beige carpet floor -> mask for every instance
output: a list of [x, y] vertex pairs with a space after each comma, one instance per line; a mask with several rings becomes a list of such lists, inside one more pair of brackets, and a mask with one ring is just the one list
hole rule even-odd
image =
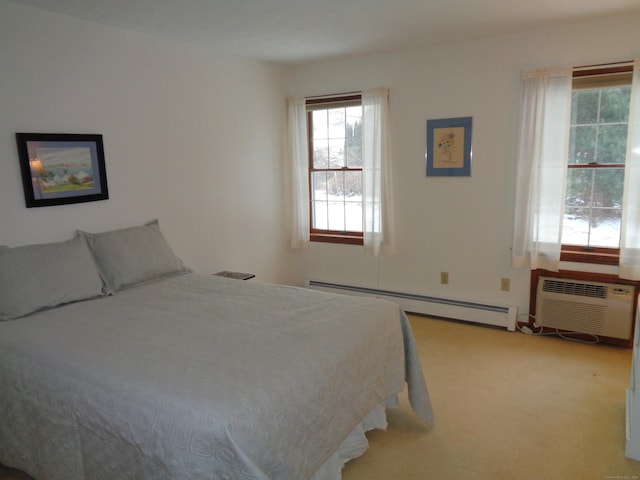
[[[386, 432], [374, 431], [369, 433], [370, 448], [363, 456], [348, 463], [343, 472], [344, 480], [454, 480], [589, 480], [640, 479], [640, 462], [625, 458], [625, 393], [629, 380], [631, 350], [575, 343], [556, 338], [527, 336], [502, 330], [410, 315], [435, 412], [436, 425], [428, 431], [412, 412], [403, 394], [399, 408], [388, 411], [389, 426]], [[30, 480], [26, 475], [0, 467], [0, 480]]]
[[640, 463], [625, 458], [625, 391], [629, 382], [631, 350], [610, 347], [580, 344], [552, 337], [536, 337], [490, 328], [413, 316], [411, 321], [420, 350], [422, 364], [430, 391], [437, 424], [426, 432], [415, 419], [405, 398], [397, 410], [389, 412], [389, 426], [386, 432], [370, 432], [370, 449], [361, 457], [346, 465], [343, 480], [432, 479], [500, 480], [571, 480], [640, 479]]

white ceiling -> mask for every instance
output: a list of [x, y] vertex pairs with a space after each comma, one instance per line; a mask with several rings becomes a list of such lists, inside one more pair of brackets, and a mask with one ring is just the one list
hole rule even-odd
[[280, 63], [290, 63], [353, 54], [383, 52], [472, 39], [553, 25], [557, 23], [583, 21], [599, 17], [640, 12], [640, 0], [9, 0], [15, 2], [93, 21], [143, 32], [178, 37], [188, 41], [209, 43], [225, 52]]

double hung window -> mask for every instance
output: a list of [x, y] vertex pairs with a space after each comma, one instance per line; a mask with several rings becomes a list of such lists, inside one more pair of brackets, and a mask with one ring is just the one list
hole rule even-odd
[[640, 58], [630, 62], [592, 67], [556, 67], [527, 70], [522, 73], [522, 88], [512, 252], [512, 266], [558, 271], [561, 261], [610, 264], [619, 266], [619, 277], [627, 279], [640, 279], [640, 133]]
[[363, 112], [361, 94], [325, 98], [307, 99], [307, 116], [309, 160], [309, 182], [310, 240], [315, 241], [356, 244], [363, 245], [363, 169], [362, 120]]
[[311, 241], [319, 241], [363, 245], [365, 253], [374, 256], [395, 254], [395, 243], [390, 139], [389, 90], [381, 87], [350, 94], [335, 95], [330, 97], [290, 98], [288, 102], [292, 198], [291, 246], [295, 249], [308, 247]]
[[632, 67], [615, 67], [606, 69], [590, 69], [574, 71], [572, 87], [569, 142], [564, 213], [562, 228], [562, 260], [615, 264], [618, 260], [623, 202], [623, 193], [632, 75]]

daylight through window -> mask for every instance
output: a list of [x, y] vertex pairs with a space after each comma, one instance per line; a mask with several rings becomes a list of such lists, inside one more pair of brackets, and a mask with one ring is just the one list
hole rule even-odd
[[629, 67], [628, 72], [587, 71], [574, 74], [572, 101], [565, 208], [562, 235], [562, 244], [586, 250], [602, 248], [607, 249], [619, 249], [625, 163], [631, 87], [631, 71]]
[[362, 196], [362, 109], [360, 95], [345, 96], [307, 100], [309, 139], [309, 174], [311, 225], [311, 239], [317, 241], [329, 241], [361, 244], [363, 235]]

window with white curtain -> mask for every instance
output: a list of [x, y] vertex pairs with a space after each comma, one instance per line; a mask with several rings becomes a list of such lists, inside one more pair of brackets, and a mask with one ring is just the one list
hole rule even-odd
[[291, 205], [292, 211], [291, 247], [295, 249], [308, 247], [311, 241], [362, 244], [366, 253], [374, 256], [395, 254], [395, 242], [389, 116], [389, 92], [387, 88], [374, 88], [355, 93], [320, 97], [289, 99], [289, 138], [292, 191]]
[[619, 67], [591, 68], [576, 69], [573, 73], [566, 188], [562, 233], [562, 260], [574, 260], [597, 263], [617, 263], [619, 254], [621, 223], [623, 207], [624, 175], [627, 147], [632, 74], [631, 64]]
[[311, 99], [306, 100], [309, 150], [310, 240], [339, 243], [363, 244], [363, 199], [362, 146], [362, 113], [361, 94]]
[[633, 62], [577, 68], [566, 67], [530, 70], [523, 73], [512, 258], [513, 266], [558, 271], [560, 260], [619, 265], [621, 278], [640, 280], [640, 144], [640, 59]]

